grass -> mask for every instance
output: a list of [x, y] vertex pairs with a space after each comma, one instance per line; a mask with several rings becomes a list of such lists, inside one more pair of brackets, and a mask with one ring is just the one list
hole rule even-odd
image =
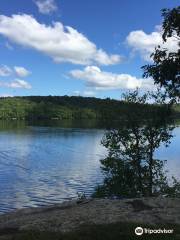
[[[26, 232], [18, 232], [10, 233], [6, 232], [0, 233], [0, 239], [5, 240], [127, 240], [146, 239], [155, 240], [153, 239], [164, 240], [180, 240], [180, 226], [176, 225], [169, 225], [171, 224], [165, 225], [152, 226], [146, 225], [142, 226], [142, 224], [126, 223], [113, 223], [115, 224], [92, 225], [86, 226], [82, 226], [77, 230], [72, 232], [61, 234], [63, 233], [41, 232], [28, 231]], [[148, 235], [150, 234], [145, 234], [141, 236], [135, 236], [134, 229], [138, 226], [140, 226], [148, 228], [157, 229], [159, 228], [164, 229], [164, 228], [169, 229], [174, 229], [174, 234], [156, 234]]]

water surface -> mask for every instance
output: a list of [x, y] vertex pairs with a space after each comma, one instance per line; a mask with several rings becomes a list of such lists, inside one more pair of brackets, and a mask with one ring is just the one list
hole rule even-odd
[[[60, 124], [55, 127], [38, 124], [34, 126], [23, 123], [15, 123], [11, 124], [5, 123], [0, 123], [0, 211], [1, 213], [13, 210], [19, 208], [41, 206], [56, 203], [77, 197], [77, 192], [85, 192], [87, 196], [91, 194], [95, 186], [103, 181], [103, 177], [100, 170], [100, 164], [99, 160], [105, 156], [106, 151], [100, 143], [105, 130], [91, 124], [86, 127], [82, 124], [68, 124], [66, 121], [66, 124]], [[156, 154], [159, 159], [167, 159], [167, 169], [178, 178], [180, 175], [180, 150], [179, 146], [180, 138], [180, 127], [178, 127], [172, 132], [175, 135], [169, 148], [161, 146]]]

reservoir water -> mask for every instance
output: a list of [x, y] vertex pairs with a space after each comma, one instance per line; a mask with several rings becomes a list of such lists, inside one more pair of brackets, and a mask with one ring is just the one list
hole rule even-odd
[[[7, 123], [0, 123], [0, 213], [6, 212], [21, 208], [42, 206], [61, 202], [68, 199], [72, 199], [77, 197], [77, 192], [85, 192], [86, 196], [92, 195], [95, 186], [103, 181], [103, 176], [100, 170], [100, 164], [99, 160], [103, 158], [106, 154], [106, 150], [101, 144], [101, 140], [106, 130], [91, 125], [71, 124], [48, 125], [28, 124], [15, 123], [10, 125]], [[169, 147], [162, 146], [157, 150], [156, 154], [159, 159], [166, 159], [167, 163], [166, 167], [169, 171], [169, 174], [180, 178], [180, 127], [176, 127], [173, 131], [174, 136]]]

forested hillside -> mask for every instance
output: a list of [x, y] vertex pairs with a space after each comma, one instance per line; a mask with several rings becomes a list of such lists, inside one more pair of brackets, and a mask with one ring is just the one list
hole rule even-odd
[[[106, 99], [102, 99], [86, 97], [82, 97], [56, 96], [30, 96], [26, 97], [16, 97], [0, 98], [0, 120], [13, 119], [27, 119], [25, 120], [38, 119], [105, 119], [120, 120], [125, 118], [133, 114], [134, 110], [137, 110], [142, 118], [146, 117], [150, 117], [153, 113], [159, 113], [168, 110], [169, 112], [169, 108], [165, 105], [140, 104], [128, 103], [123, 101], [113, 100], [108, 98]], [[179, 106], [175, 106], [177, 111], [180, 109]]]

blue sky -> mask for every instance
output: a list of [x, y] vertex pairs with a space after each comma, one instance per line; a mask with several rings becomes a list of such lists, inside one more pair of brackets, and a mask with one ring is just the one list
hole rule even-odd
[[[24, 1], [20, 0], [8, 0], [0, 2], [0, 96], [33, 95], [75, 95], [103, 97], [120, 98], [122, 92], [139, 87], [145, 90], [153, 90], [154, 87], [152, 79], [143, 80], [142, 75], [141, 66], [150, 62], [149, 56], [156, 45], [161, 44], [161, 30], [160, 28], [162, 20], [160, 10], [163, 8], [170, 8], [178, 6], [179, 1], [173, 0], [163, 0], [149, 1], [139, 0], [133, 1], [127, 0], [118, 1], [120, 0], [85, 0], [28, 0]], [[176, 43], [173, 38], [166, 45], [172, 50], [176, 49]]]

